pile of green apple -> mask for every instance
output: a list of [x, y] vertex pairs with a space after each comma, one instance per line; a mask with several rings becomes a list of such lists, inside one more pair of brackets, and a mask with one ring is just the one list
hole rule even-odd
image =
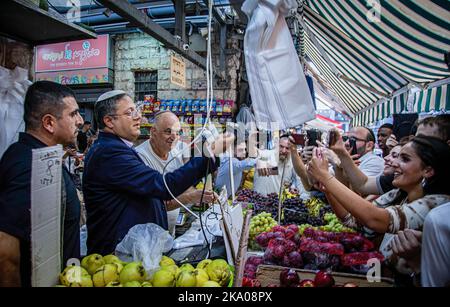
[[221, 287], [226, 286], [229, 284], [233, 274], [227, 262], [222, 259], [206, 259], [198, 263], [196, 267], [195, 267], [188, 263], [181, 265], [179, 268], [172, 259], [166, 256], [163, 256], [160, 263], [160, 268], [152, 277], [151, 281], [154, 287]]
[[67, 266], [59, 277], [61, 285], [68, 287], [152, 287], [151, 283], [147, 281], [147, 274], [141, 262], [134, 262], [128, 263], [121, 261], [116, 255], [111, 255], [103, 256], [99, 254], [92, 254], [83, 258], [81, 262], [81, 266]]
[[99, 254], [92, 254], [83, 258], [81, 262], [81, 266], [67, 266], [59, 276], [60, 286], [71, 287], [220, 287], [228, 285], [233, 276], [233, 272], [227, 262], [222, 259], [210, 260], [212, 259], [206, 259], [200, 262], [195, 268], [190, 264], [184, 264], [179, 267], [176, 265], [174, 260], [166, 256], [162, 256], [160, 263], [160, 269], [153, 274], [153, 276], [148, 276], [141, 262], [135, 262], [127, 263], [120, 260], [117, 256], [113, 255], [102, 256]]

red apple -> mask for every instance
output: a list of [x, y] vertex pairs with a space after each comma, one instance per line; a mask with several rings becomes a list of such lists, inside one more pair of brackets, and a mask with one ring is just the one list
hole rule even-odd
[[296, 271], [292, 269], [284, 269], [280, 274], [280, 281], [282, 286], [289, 287], [294, 287], [298, 284], [300, 280], [298, 275]]
[[332, 287], [335, 283], [334, 279], [331, 274], [325, 271], [319, 271], [316, 275], [314, 281], [315, 286], [318, 287]]

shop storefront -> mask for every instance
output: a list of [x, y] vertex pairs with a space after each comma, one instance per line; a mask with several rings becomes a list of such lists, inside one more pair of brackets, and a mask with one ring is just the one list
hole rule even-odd
[[101, 94], [112, 89], [114, 81], [113, 69], [113, 44], [110, 35], [101, 35], [96, 39], [92, 39], [37, 46], [35, 49], [35, 80], [47, 80], [57, 82], [69, 86], [75, 92], [80, 108], [80, 112], [85, 120], [94, 122], [93, 113], [94, 103]]

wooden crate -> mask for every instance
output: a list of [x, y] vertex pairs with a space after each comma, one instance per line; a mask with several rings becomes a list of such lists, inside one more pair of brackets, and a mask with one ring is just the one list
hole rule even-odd
[[[386, 278], [381, 278], [381, 282], [372, 282], [372, 283], [367, 280], [365, 275], [348, 274], [348, 273], [333, 272], [332, 275], [335, 280], [336, 285], [342, 285], [346, 283], [353, 283], [360, 287], [393, 287], [393, 280]], [[282, 270], [287, 269], [281, 266], [267, 265], [258, 265], [257, 275], [256, 275], [262, 286], [265, 287], [270, 284], [280, 285], [279, 277]], [[297, 269], [293, 269], [298, 272], [301, 280], [305, 279], [309, 279], [314, 280], [315, 275], [315, 271], [309, 270]]]

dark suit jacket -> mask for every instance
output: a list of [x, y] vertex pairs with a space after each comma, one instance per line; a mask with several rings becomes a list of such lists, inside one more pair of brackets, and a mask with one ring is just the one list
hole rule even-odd
[[[83, 178], [83, 190], [87, 214], [88, 239], [87, 240], [88, 254], [97, 253], [104, 255], [114, 252], [116, 246], [134, 225], [149, 223], [154, 223], [166, 229], [168, 228], [167, 215], [163, 200], [170, 200], [171, 197], [164, 184], [162, 175], [144, 164], [134, 149], [129, 147], [116, 135], [100, 131], [97, 142], [90, 149], [86, 157]], [[176, 197], [205, 176], [208, 163], [210, 163], [209, 170], [214, 171], [217, 167], [218, 159], [214, 162], [209, 158], [193, 158], [190, 162], [174, 172], [166, 174], [166, 181], [172, 192]]]

